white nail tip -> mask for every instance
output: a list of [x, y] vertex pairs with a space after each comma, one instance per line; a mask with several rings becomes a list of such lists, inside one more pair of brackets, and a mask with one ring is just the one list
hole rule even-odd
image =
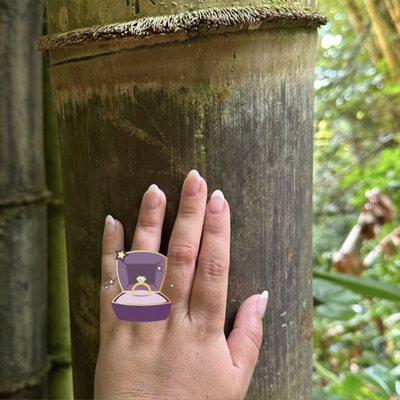
[[225, 199], [223, 194], [221, 190], [216, 190], [212, 193], [211, 197], [218, 197], [222, 199]]
[[154, 192], [159, 193], [160, 189], [159, 188], [156, 184], [151, 184], [148, 189], [149, 191], [153, 191]]
[[267, 290], [265, 290], [261, 293], [260, 298], [261, 299], [263, 299], [268, 300], [269, 294]]
[[193, 169], [188, 173], [188, 176], [194, 176], [199, 179], [201, 178], [199, 172], [197, 170]]
[[105, 222], [109, 224], [115, 225], [113, 224], [115, 224], [115, 220], [114, 219], [111, 215], [107, 215], [106, 218]]

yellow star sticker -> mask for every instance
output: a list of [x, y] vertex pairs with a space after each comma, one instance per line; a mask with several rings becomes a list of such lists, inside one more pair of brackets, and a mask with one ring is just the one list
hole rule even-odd
[[119, 259], [123, 259], [125, 257], [126, 253], [122, 250], [122, 251], [117, 252], [117, 258]]

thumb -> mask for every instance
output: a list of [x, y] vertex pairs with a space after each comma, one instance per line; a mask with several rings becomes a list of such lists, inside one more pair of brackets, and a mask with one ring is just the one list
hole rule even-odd
[[254, 295], [246, 299], [239, 309], [236, 316], [233, 328], [227, 340], [234, 366], [236, 367], [246, 390], [249, 384], [258, 359], [260, 348], [262, 343], [263, 331], [262, 319], [266, 310], [268, 299], [268, 292], [265, 291], [260, 294]]

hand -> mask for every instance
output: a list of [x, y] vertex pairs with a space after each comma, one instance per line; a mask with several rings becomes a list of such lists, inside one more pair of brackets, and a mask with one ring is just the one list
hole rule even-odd
[[[173, 302], [170, 316], [163, 321], [141, 323], [117, 320], [110, 302], [121, 291], [118, 284], [103, 286], [100, 292], [101, 311], [100, 326], [100, 345], [95, 378], [95, 399], [172, 399], [176, 400], [217, 399], [235, 400], [244, 398], [256, 364], [262, 339], [262, 318], [266, 310], [268, 295], [266, 291], [248, 298], [239, 308], [232, 332], [226, 340], [224, 326], [227, 296], [230, 245], [230, 208], [221, 191], [215, 191], [207, 204], [207, 184], [197, 171], [192, 170], [186, 178], [183, 185], [178, 213], [169, 242], [167, 271], [162, 291]], [[155, 185], [151, 185], [143, 197], [131, 250], [143, 250], [159, 252], [166, 201], [165, 194]], [[115, 251], [124, 247], [124, 232], [120, 222], [107, 215], [103, 237], [102, 272], [103, 282], [115, 279]]]

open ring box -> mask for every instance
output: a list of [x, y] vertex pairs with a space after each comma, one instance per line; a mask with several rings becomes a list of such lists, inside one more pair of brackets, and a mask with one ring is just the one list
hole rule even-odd
[[171, 302], [164, 294], [160, 292], [165, 276], [167, 265], [167, 259], [163, 254], [143, 251], [135, 251], [127, 252], [121, 251], [117, 253], [116, 265], [118, 281], [122, 291], [112, 301], [112, 307], [118, 319], [128, 321], [146, 322], [163, 320], [168, 317], [171, 307]]

